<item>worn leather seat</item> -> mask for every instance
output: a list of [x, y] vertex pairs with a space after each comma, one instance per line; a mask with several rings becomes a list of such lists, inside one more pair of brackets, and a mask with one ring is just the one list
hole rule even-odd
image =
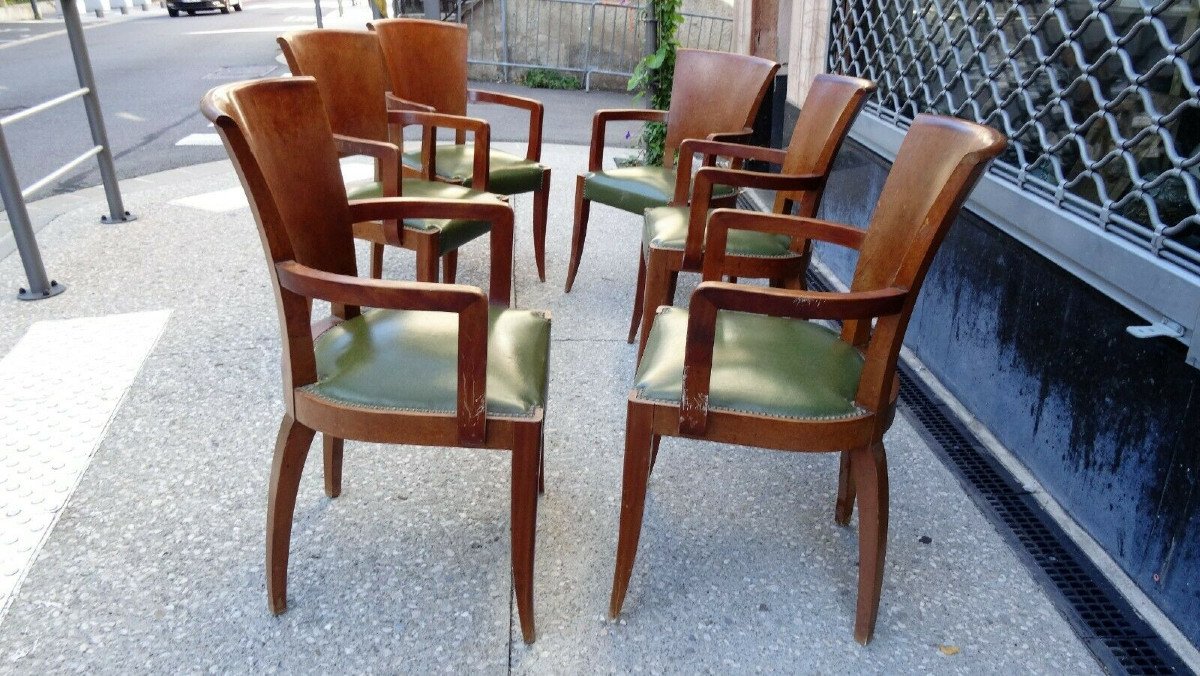
[[[860, 352], [840, 339], [836, 332], [811, 322], [736, 312], [723, 312], [718, 316], [713, 355], [709, 408], [798, 419], [830, 419], [860, 415], [864, 412], [854, 403], [863, 361]], [[665, 306], [656, 318], [635, 378], [636, 399], [678, 404], [682, 395], [682, 381], [688, 317], [687, 310]]]
[[[441, 312], [373, 310], [326, 330], [315, 342], [318, 382], [305, 388], [310, 392], [334, 401], [370, 408], [454, 413], [456, 409], [458, 326], [456, 314]], [[486, 391], [488, 415], [527, 417], [545, 404], [550, 327], [550, 319], [541, 313], [492, 307], [489, 314]]]
[[[488, 191], [495, 194], [510, 195], [541, 190], [544, 167], [539, 163], [499, 150], [489, 149], [489, 160]], [[474, 145], [468, 142], [463, 144], [445, 144], [436, 146], [435, 168], [437, 176], [443, 180], [470, 187], [474, 158]], [[419, 170], [423, 167], [420, 151], [403, 152], [402, 161], [406, 167]]]
[[[646, 250], [651, 247], [684, 251], [687, 239], [690, 209], [686, 207], [667, 206], [647, 210], [644, 215], [643, 246]], [[729, 230], [726, 249], [727, 254], [760, 257], [782, 257], [796, 255], [790, 249], [791, 238], [785, 235], [743, 230]]]
[[[424, 232], [439, 231], [439, 255], [455, 249], [490, 231], [490, 224], [486, 222], [456, 219], [408, 219], [404, 221], [404, 227]], [[403, 179], [402, 194], [407, 197], [450, 199], [493, 199], [490, 194], [455, 185], [418, 179]], [[346, 182], [347, 196], [349, 200], [383, 197], [382, 183], [370, 179]]]
[[[673, 199], [676, 179], [676, 167], [638, 166], [590, 172], [584, 175], [584, 198], [634, 213], [642, 213], [647, 209], [665, 206]], [[736, 195], [736, 189], [726, 186], [714, 186], [714, 199], [727, 198]]]

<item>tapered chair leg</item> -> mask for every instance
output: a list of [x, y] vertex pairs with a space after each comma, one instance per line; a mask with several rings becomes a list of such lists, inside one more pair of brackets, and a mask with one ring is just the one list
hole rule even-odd
[[652, 474], [657, 461], [657, 459], [659, 452], [662, 436], [656, 434], [652, 436], [652, 442], [650, 462], [650, 466], [647, 474]]
[[418, 241], [416, 247], [416, 281], [437, 283], [439, 279], [439, 268], [440, 262], [438, 241], [436, 237], [425, 237]]
[[284, 416], [278, 433], [269, 486], [266, 527], [266, 556], [265, 563], [268, 603], [270, 611], [275, 614], [285, 612], [287, 605], [286, 598], [289, 551], [294, 509], [300, 480], [307, 454], [315, 434], [313, 430], [298, 423], [290, 416]]
[[838, 483], [838, 489], [835, 507], [835, 523], [841, 526], [848, 526], [853, 512], [855, 500], [855, 487], [851, 469], [852, 457], [850, 451], [842, 451], [840, 461]]
[[645, 293], [646, 275], [646, 259], [639, 249], [639, 262], [637, 280], [635, 290], [635, 295], [631, 317], [629, 331], [626, 342], [632, 344], [637, 337], [644, 311], [643, 306]]
[[456, 280], [456, 275], [458, 263], [458, 250], [453, 250], [445, 253], [442, 258], [443, 272], [441, 280], [448, 284], [454, 284]]
[[628, 406], [621, 509], [618, 541], [612, 593], [610, 600], [610, 617], [615, 619], [620, 613], [628, 588], [640, 537], [650, 465], [652, 438], [651, 426], [652, 408], [638, 405], [631, 402]]
[[873, 636], [880, 603], [887, 539], [889, 508], [888, 480], [885, 450], [881, 441], [873, 447], [866, 447], [854, 450], [851, 468], [858, 493], [859, 521], [859, 571], [858, 594], [854, 633], [855, 639], [865, 646]]
[[511, 508], [511, 551], [514, 586], [518, 612], [523, 638], [526, 643], [534, 643], [535, 631], [533, 599], [533, 579], [536, 533], [536, 516], [538, 493], [539, 459], [541, 440], [540, 424], [517, 425], [514, 430], [514, 445], [512, 461]]
[[342, 473], [344, 440], [327, 434], [323, 434], [323, 452], [325, 492], [328, 497], [335, 498], [340, 495], [342, 488]]
[[539, 453], [538, 476], [538, 491], [539, 495], [544, 495], [545, 491], [545, 429], [544, 425], [540, 428], [539, 435]]
[[384, 249], [384, 245], [379, 243], [372, 243], [371, 248], [371, 260], [370, 273], [372, 278], [377, 279], [382, 279], [382, 273]]
[[573, 231], [572, 235], [571, 254], [565, 288], [565, 292], [571, 291], [579, 266], [587, 230], [587, 224], [590, 213], [590, 200], [584, 199], [584, 188], [585, 180], [583, 176], [578, 176], [577, 180]]
[[540, 190], [533, 192], [533, 233], [535, 260], [540, 282], [545, 282], [546, 277], [545, 268], [545, 245], [547, 226], [548, 206], [551, 178], [551, 170], [547, 168], [543, 170]]
[[640, 363], [656, 313], [657, 308], [661, 305], [670, 304], [674, 291], [674, 286], [672, 282], [672, 273], [668, 268], [666, 261], [656, 254], [655, 249], [651, 248], [649, 252], [649, 259], [647, 264], [641, 328], [638, 351], [638, 362]]

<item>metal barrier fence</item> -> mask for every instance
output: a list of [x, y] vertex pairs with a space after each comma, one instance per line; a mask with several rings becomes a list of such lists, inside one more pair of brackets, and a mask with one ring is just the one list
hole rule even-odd
[[930, 111], [972, 119], [1002, 129], [1012, 140], [1009, 152], [997, 163], [994, 173], [1138, 247], [1193, 273], [1200, 273], [1200, 90], [1197, 85], [1200, 62], [1200, 3], [1166, 0], [836, 0], [832, 13], [829, 70], [874, 79], [880, 87], [867, 112], [903, 128], [917, 112]]
[[[644, 53], [644, 25], [639, 4], [593, 0], [476, 0], [457, 3], [456, 18], [470, 27], [469, 63], [492, 71], [476, 77], [493, 75], [508, 82], [512, 69], [542, 68], [581, 75], [585, 88], [591, 89], [593, 74], [627, 79]], [[685, 13], [678, 34], [681, 47], [730, 51], [733, 40], [733, 22], [731, 18]]]

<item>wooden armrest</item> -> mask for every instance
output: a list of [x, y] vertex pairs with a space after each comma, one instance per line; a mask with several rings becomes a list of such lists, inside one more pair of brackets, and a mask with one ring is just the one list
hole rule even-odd
[[305, 266], [295, 261], [281, 261], [275, 266], [280, 286], [299, 295], [340, 304], [402, 310], [453, 312], [458, 315], [458, 372], [456, 414], [460, 444], [483, 445], [486, 433], [486, 372], [488, 321], [488, 301], [482, 290], [471, 286], [415, 282], [383, 281], [330, 273]]
[[352, 222], [379, 220], [383, 222], [385, 237], [389, 244], [403, 247], [404, 235], [402, 222], [407, 219], [458, 219], [490, 222], [490, 256], [489, 296], [492, 303], [507, 307], [510, 303], [512, 271], [513, 213], [511, 206], [499, 199], [490, 196], [486, 198], [466, 200], [422, 198], [378, 198], [349, 201]]
[[606, 125], [611, 121], [636, 121], [665, 122], [667, 117], [667, 111], [644, 109], [605, 109], [597, 111], [594, 115], [589, 153], [588, 171], [596, 171], [601, 169]]
[[740, 131], [720, 132], [716, 132], [708, 135], [706, 140], [721, 142], [735, 143], [735, 142], [748, 140], [753, 134], [753, 129], [750, 127], [743, 127]]
[[684, 360], [682, 396], [680, 407], [680, 432], [686, 436], [702, 437], [706, 429], [714, 343], [717, 317], [720, 309], [799, 319], [866, 319], [900, 314], [910, 294], [905, 289], [891, 288], [863, 292], [835, 293], [754, 287], [718, 282], [703, 282], [691, 296]]
[[812, 218], [727, 209], [717, 209], [708, 216], [703, 254], [704, 259], [702, 271], [704, 280], [715, 281], [720, 279], [724, 265], [728, 230], [747, 230], [759, 232], [780, 234], [827, 242], [856, 250], [860, 248], [866, 233], [855, 227]]
[[395, 110], [407, 110], [429, 112], [436, 112], [436, 109], [432, 106], [427, 105], [401, 98], [389, 91], [385, 93], [385, 106], [388, 111]]
[[472, 188], [486, 193], [490, 168], [490, 124], [484, 119], [413, 110], [392, 110], [388, 112], [388, 123], [399, 127], [398, 138], [402, 141], [404, 128], [410, 126], [422, 126], [422, 175], [425, 180], [436, 181], [436, 132], [438, 128], [448, 128], [473, 133]]
[[528, 138], [526, 160], [539, 163], [542, 143], [542, 132], [544, 117], [544, 107], [542, 103], [534, 99], [496, 92], [481, 90], [467, 89], [468, 102], [502, 105], [527, 110], [529, 114]]
[[400, 148], [390, 143], [339, 134], [333, 134], [333, 140], [340, 156], [364, 155], [372, 157], [376, 160], [378, 176], [383, 188], [383, 195], [390, 196], [400, 196]]
[[677, 172], [673, 202], [680, 205], [687, 203], [692, 189], [691, 180], [693, 159], [696, 153], [703, 153], [703, 167], [712, 167], [716, 157], [728, 157], [740, 159], [753, 159], [778, 164], [782, 164], [787, 152], [783, 150], [716, 141], [696, 139], [686, 139], [681, 143], [677, 164]]

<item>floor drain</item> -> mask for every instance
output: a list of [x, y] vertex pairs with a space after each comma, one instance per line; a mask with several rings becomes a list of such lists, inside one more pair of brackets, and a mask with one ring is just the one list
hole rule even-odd
[[[1081, 639], [1110, 673], [1147, 674], [1191, 674], [1181, 660], [1137, 613], [1025, 489], [982, 447], [983, 446], [907, 366], [900, 364], [900, 406], [944, 465], [956, 475], [966, 492], [1008, 542]], [[809, 289], [821, 291], [834, 289], [811, 270], [807, 277]]]

